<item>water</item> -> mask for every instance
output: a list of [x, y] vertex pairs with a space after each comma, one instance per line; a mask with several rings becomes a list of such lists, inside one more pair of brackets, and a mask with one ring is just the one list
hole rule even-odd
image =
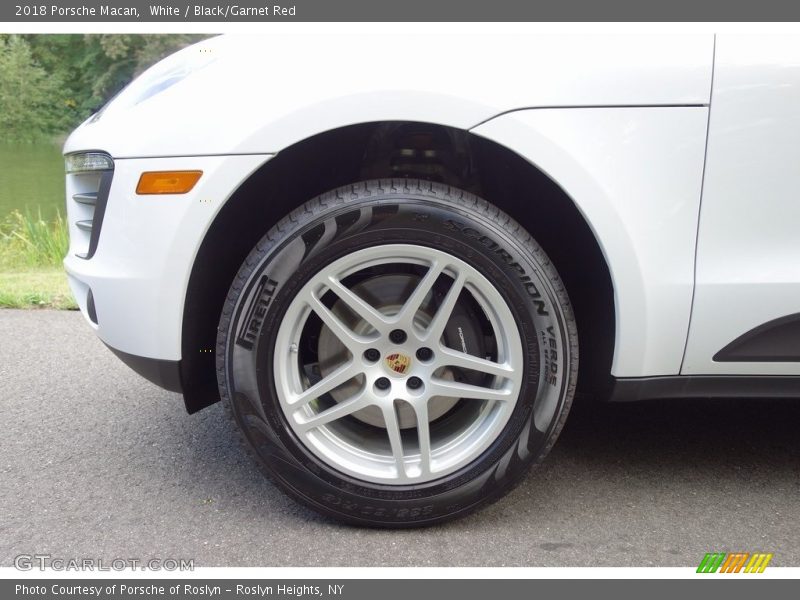
[[60, 144], [45, 142], [15, 144], [0, 142], [0, 222], [4, 221], [8, 214], [15, 209], [35, 215], [40, 209], [43, 218], [50, 221], [59, 211], [63, 217], [65, 211], [64, 165]]

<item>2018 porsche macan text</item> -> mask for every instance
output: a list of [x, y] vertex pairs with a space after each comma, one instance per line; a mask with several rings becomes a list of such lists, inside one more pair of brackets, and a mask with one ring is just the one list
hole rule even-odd
[[554, 444], [577, 391], [613, 400], [707, 396], [800, 397], [800, 245], [798, 239], [800, 172], [800, 41], [797, 37], [720, 35], [580, 36], [514, 35], [470, 36], [387, 35], [217, 37], [185, 49], [153, 66], [74, 132], [65, 145], [70, 248], [64, 264], [81, 311], [104, 343], [136, 371], [167, 389], [182, 393], [189, 414], [222, 400], [259, 467], [295, 499], [350, 523], [395, 527], [431, 524], [468, 513], [504, 495]]

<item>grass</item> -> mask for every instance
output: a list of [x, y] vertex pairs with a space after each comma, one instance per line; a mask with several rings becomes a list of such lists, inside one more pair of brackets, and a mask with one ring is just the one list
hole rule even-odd
[[0, 308], [35, 308], [78, 309], [68, 286], [66, 275], [63, 269], [50, 268], [15, 272], [0, 272]]
[[35, 215], [13, 211], [0, 226], [0, 308], [43, 308], [76, 309], [61, 262], [68, 249], [68, 235], [66, 222], [60, 214], [52, 221], [45, 221], [39, 212]]
[[0, 268], [4, 271], [41, 267], [60, 267], [62, 259], [66, 255], [69, 243], [67, 223], [59, 212], [52, 221], [45, 221], [39, 210], [35, 216], [28, 212], [12, 211], [0, 226]]

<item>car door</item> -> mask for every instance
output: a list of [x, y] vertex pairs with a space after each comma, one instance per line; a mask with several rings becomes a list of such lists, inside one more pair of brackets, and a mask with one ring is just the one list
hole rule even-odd
[[721, 35], [717, 36], [704, 184], [700, 212], [693, 307], [682, 373], [694, 375], [787, 375], [800, 374], [800, 36]]

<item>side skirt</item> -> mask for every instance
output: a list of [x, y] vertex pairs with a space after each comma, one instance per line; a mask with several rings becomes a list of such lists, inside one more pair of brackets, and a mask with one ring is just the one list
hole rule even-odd
[[665, 376], [659, 377], [616, 379], [613, 383], [609, 401], [614, 402], [626, 402], [653, 399], [706, 398], [800, 398], [800, 376]]

